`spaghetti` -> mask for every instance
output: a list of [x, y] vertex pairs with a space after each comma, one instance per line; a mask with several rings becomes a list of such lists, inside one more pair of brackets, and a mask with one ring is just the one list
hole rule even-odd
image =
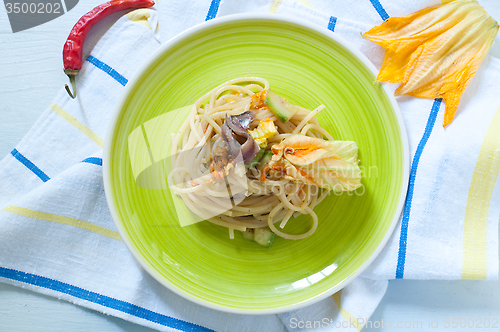
[[[293, 136], [304, 142], [306, 136], [311, 138], [306, 142], [321, 143], [334, 142], [332, 136], [321, 127], [316, 116], [324, 108], [323, 104], [312, 111], [293, 104], [294, 113], [285, 123], [266, 102], [265, 95], [270, 85], [265, 79], [254, 77], [245, 77], [231, 80], [218, 86], [197, 100], [192, 107], [189, 115], [177, 134], [172, 135], [172, 170], [168, 177], [170, 187], [195, 214], [215, 224], [229, 228], [230, 238], [234, 238], [234, 230], [245, 231], [249, 229], [269, 228], [275, 234], [286, 239], [302, 239], [313, 234], [318, 225], [318, 218], [313, 208], [322, 201], [333, 188], [323, 185], [310, 174], [311, 167], [306, 169], [285, 159], [298, 149], [286, 145], [280, 153], [279, 148]], [[347, 176], [341, 177], [339, 171], [328, 170], [329, 160], [341, 161], [355, 168], [354, 182], [347, 189], [357, 188], [361, 174], [357, 166], [357, 146], [355, 146], [355, 155], [350, 161], [326, 149], [322, 160], [316, 159], [309, 165], [318, 165], [319, 172], [330, 172], [319, 175], [331, 185], [336, 181], [340, 182], [344, 191]], [[313, 219], [309, 230], [302, 234], [287, 234], [278, 228], [284, 228], [290, 218], [306, 213]], [[347, 151], [345, 143], [340, 150]], [[270, 157], [264, 161], [266, 153]], [[276, 227], [276, 222], [282, 222]]]

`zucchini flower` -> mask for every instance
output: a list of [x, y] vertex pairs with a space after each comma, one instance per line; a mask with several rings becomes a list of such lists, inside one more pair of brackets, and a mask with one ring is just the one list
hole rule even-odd
[[476, 0], [443, 0], [443, 5], [427, 8], [405, 17], [397, 17], [389, 18], [380, 25], [363, 34], [363, 37], [384, 47], [386, 51], [384, 61], [377, 78], [380, 82], [402, 83], [395, 92], [396, 96], [405, 94], [421, 98], [442, 98], [445, 102], [445, 112], [443, 128], [451, 123], [455, 115], [461, 96], [489, 51], [499, 29], [499, 25], [482, 7]]
[[326, 141], [320, 138], [310, 137], [300, 134], [294, 134], [282, 140], [280, 144], [272, 146], [273, 157], [269, 163], [269, 168], [283, 172], [285, 178], [293, 181], [297, 181], [338, 192], [355, 190], [361, 186], [361, 170], [358, 164], [358, 147], [355, 141]]

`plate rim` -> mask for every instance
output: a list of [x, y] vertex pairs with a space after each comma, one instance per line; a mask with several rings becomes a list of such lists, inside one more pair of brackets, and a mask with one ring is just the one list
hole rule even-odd
[[380, 83], [390, 101], [399, 126], [403, 151], [403, 169], [401, 193], [394, 217], [384, 237], [376, 249], [364, 263], [353, 273], [334, 287], [316, 296], [292, 305], [263, 309], [246, 309], [230, 307], [203, 301], [194, 297], [166, 281], [141, 258], [127, 238], [126, 233], [121, 223], [111, 191], [111, 175], [110, 162], [112, 146], [111, 140], [116, 130], [116, 126], [121, 114], [120, 110], [125, 102], [130, 91], [134, 88], [143, 72], [155, 61], [179, 42], [207, 28], [225, 24], [229, 22], [252, 20], [262, 20], [293, 24], [311, 29], [331, 39], [340, 44], [353, 54], [376, 76], [379, 72], [374, 65], [363, 53], [332, 31], [315, 23], [302, 19], [281, 14], [261, 13], [238, 13], [215, 18], [198, 24], [186, 30], [172, 38], [162, 45], [138, 67], [119, 96], [112, 113], [106, 132], [103, 151], [103, 180], [105, 195], [108, 207], [114, 223], [123, 241], [134, 258], [146, 272], [163, 286], [178, 295], [198, 305], [224, 312], [236, 314], [259, 315], [276, 314], [304, 308], [327, 298], [353, 282], [379, 255], [391, 237], [402, 214], [407, 193], [410, 169], [409, 141], [407, 131], [400, 108], [387, 83]]

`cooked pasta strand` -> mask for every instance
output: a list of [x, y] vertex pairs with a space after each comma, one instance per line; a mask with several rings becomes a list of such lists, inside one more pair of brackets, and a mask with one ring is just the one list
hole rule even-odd
[[[182, 198], [191, 211], [217, 225], [228, 228], [230, 238], [234, 238], [234, 230], [244, 231], [248, 228], [269, 227], [276, 235], [293, 240], [305, 238], [316, 230], [319, 221], [313, 210], [316, 204], [325, 198], [329, 191], [320, 191], [318, 187], [295, 182], [281, 177], [276, 171], [271, 171], [266, 174], [266, 181], [260, 181], [260, 172], [255, 168], [248, 169], [244, 168], [243, 173], [237, 176], [237, 165], [225, 177], [225, 181], [213, 181], [211, 161], [219, 146], [223, 146], [224, 142], [221, 136], [221, 128], [226, 116], [240, 114], [252, 108], [252, 97], [254, 93], [269, 89], [269, 83], [262, 78], [249, 77], [234, 79], [216, 87], [195, 102], [187, 119], [177, 134], [172, 136], [172, 170], [168, 176], [168, 180], [171, 190]], [[285, 123], [281, 122], [274, 113], [265, 107], [256, 110], [256, 115], [248, 130], [254, 130], [263, 119], [270, 118], [278, 128], [278, 133], [268, 140], [267, 150], [293, 133], [301, 133], [309, 136], [333, 138], [319, 124], [315, 115], [325, 107], [322, 105], [312, 111], [302, 108]], [[292, 216], [311, 214], [312, 222], [308, 231], [302, 234], [288, 234], [276, 228], [274, 224], [281, 221], [280, 228], [284, 228]]]

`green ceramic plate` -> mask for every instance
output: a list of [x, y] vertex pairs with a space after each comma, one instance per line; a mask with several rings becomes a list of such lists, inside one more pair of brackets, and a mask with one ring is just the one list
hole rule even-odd
[[[409, 165], [407, 135], [397, 104], [385, 86], [375, 83], [376, 69], [362, 54], [330, 31], [310, 23], [273, 15], [244, 14], [215, 19], [191, 29], [164, 45], [128, 83], [119, 103], [107, 136], [104, 158], [104, 180], [109, 207], [120, 234], [132, 253], [147, 271], [169, 289], [199, 304], [224, 311], [253, 314], [268, 314], [296, 309], [320, 300], [338, 291], [365, 269], [386, 243], [400, 215], [406, 193]], [[277, 238], [271, 248], [267, 249], [245, 239], [237, 231], [233, 240], [229, 239], [228, 230], [205, 221], [185, 227], [179, 226], [169, 189], [143, 189], [136, 184], [130, 159], [128, 142], [131, 133], [149, 120], [191, 104], [203, 94], [225, 81], [241, 76], [256, 76], [266, 78], [274, 91], [296, 104], [312, 109], [321, 104], [327, 105], [319, 116], [319, 121], [336, 139], [357, 141], [359, 148], [360, 165], [364, 171], [362, 186], [356, 194], [331, 195], [315, 208], [319, 221], [318, 230], [305, 240], [293, 241]], [[305, 224], [309, 222], [306, 216], [302, 216]]]

